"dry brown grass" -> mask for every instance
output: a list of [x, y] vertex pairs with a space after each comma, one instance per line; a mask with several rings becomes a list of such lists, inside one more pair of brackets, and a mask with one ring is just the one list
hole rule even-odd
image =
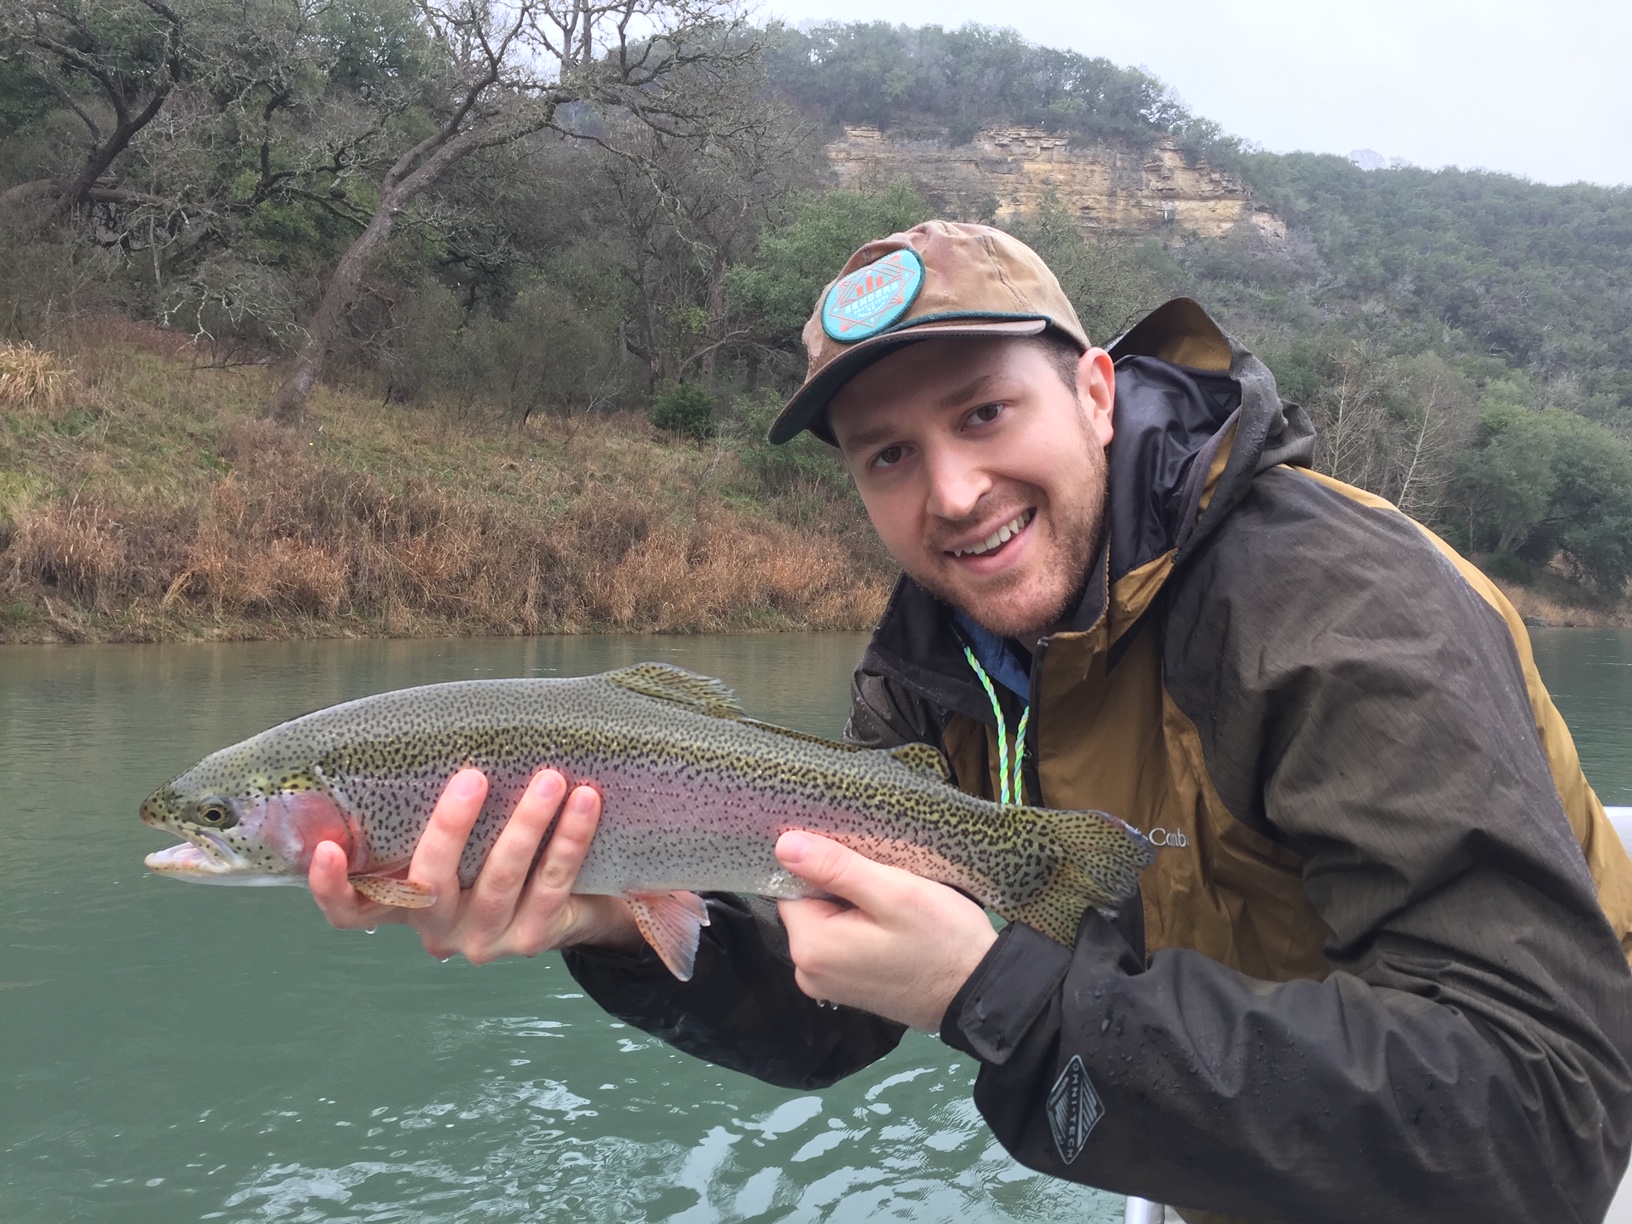
[[0, 343], [0, 407], [27, 409], [50, 414], [59, 410], [66, 398], [72, 376], [51, 350], [36, 349], [31, 343]]
[[1551, 626], [1568, 627], [1632, 627], [1632, 617], [1626, 605], [1611, 607], [1589, 602], [1570, 602], [1532, 587], [1522, 586], [1505, 580], [1492, 578], [1522, 617], [1539, 619]]
[[0, 640], [295, 636], [333, 634], [519, 634], [607, 630], [679, 632], [790, 628], [853, 629], [869, 626], [883, 607], [891, 574], [877, 549], [864, 546], [859, 511], [838, 507], [829, 523], [791, 527], [741, 493], [729, 452], [661, 443], [637, 419], [543, 422], [525, 435], [325, 392], [310, 425], [291, 430], [250, 414], [271, 387], [265, 374], [195, 370], [146, 343], [91, 354], [97, 384], [70, 397], [72, 434], [42, 418], [13, 416], [9, 427], [25, 440], [15, 461], [0, 453], [0, 482], [63, 492], [13, 500], [15, 520], [0, 529]]

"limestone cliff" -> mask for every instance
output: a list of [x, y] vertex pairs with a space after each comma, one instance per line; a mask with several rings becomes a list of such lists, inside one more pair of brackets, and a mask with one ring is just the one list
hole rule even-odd
[[1030, 128], [997, 126], [980, 130], [970, 143], [954, 147], [947, 138], [885, 136], [875, 127], [856, 126], [826, 146], [827, 157], [843, 187], [884, 182], [903, 174], [938, 206], [960, 219], [995, 218], [1000, 224], [1035, 210], [1050, 190], [1077, 217], [1084, 230], [1180, 238], [1186, 234], [1217, 236], [1245, 220], [1276, 241], [1285, 237], [1285, 223], [1265, 206], [1255, 204], [1244, 184], [1233, 175], [1202, 163], [1192, 164], [1173, 141], [1140, 146], [1112, 144]]

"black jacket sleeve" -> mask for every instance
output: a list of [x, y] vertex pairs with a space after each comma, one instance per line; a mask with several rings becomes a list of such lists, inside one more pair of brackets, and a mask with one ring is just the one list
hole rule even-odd
[[797, 989], [783, 929], [772, 900], [711, 893], [706, 898], [711, 924], [703, 929], [694, 974], [689, 982], [679, 982], [648, 948], [635, 956], [583, 948], [563, 950], [566, 966], [586, 992], [610, 1014], [697, 1057], [780, 1086], [802, 1089], [823, 1088], [893, 1051], [905, 1030], [900, 1025], [852, 1008], [820, 1005]]
[[1260, 1219], [1491, 1224], [1601, 1221], [1632, 1144], [1632, 976], [1567, 824], [1537, 734], [1518, 657], [1504, 623], [1404, 517], [1329, 501], [1341, 496], [1292, 473], [1269, 473], [1178, 585], [1164, 637], [1165, 683], [1200, 735], [1209, 772], [1230, 812], [1303, 855], [1305, 892], [1329, 928], [1325, 981], [1258, 982], [1189, 950], [1159, 951], [1144, 967], [1105, 920], [1089, 913], [1071, 950], [1016, 925], [1005, 932], [947, 1012], [942, 1037], [982, 1060], [975, 1100], [999, 1140], [1024, 1163], [1049, 1173], [1178, 1205]]

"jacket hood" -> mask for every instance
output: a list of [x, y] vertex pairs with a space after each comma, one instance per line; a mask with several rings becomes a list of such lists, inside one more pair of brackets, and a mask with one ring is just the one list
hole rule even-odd
[[[1311, 465], [1316, 432], [1302, 407], [1280, 399], [1268, 367], [1230, 336], [1191, 298], [1176, 298], [1157, 308], [1107, 347], [1118, 372], [1110, 461], [1108, 520], [1112, 582], [1173, 547], [1181, 560], [1238, 502], [1257, 473], [1278, 464]], [[1227, 446], [1224, 468], [1207, 490], [1209, 470]]]
[[[1108, 449], [1108, 494], [1101, 554], [1066, 630], [1085, 632], [1107, 617], [1114, 598], [1124, 631], [1149, 609], [1168, 576], [1239, 502], [1257, 473], [1281, 463], [1309, 466], [1314, 452], [1314, 429], [1302, 407], [1280, 400], [1268, 367], [1232, 338], [1191, 298], [1176, 298], [1154, 310], [1107, 347], [1117, 369], [1112, 441]], [[989, 698], [968, 676], [961, 652], [970, 635], [947, 605], [904, 576], [898, 582], [865, 656], [862, 668], [900, 680], [936, 705], [991, 721]], [[1135, 574], [1146, 580], [1123, 583]]]

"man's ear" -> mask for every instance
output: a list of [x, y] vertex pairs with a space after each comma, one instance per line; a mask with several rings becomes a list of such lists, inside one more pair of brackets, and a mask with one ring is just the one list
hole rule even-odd
[[1113, 412], [1115, 396], [1115, 373], [1113, 360], [1104, 349], [1095, 347], [1085, 351], [1078, 362], [1076, 378], [1078, 398], [1083, 407], [1090, 430], [1101, 446], [1109, 446], [1113, 431]]

